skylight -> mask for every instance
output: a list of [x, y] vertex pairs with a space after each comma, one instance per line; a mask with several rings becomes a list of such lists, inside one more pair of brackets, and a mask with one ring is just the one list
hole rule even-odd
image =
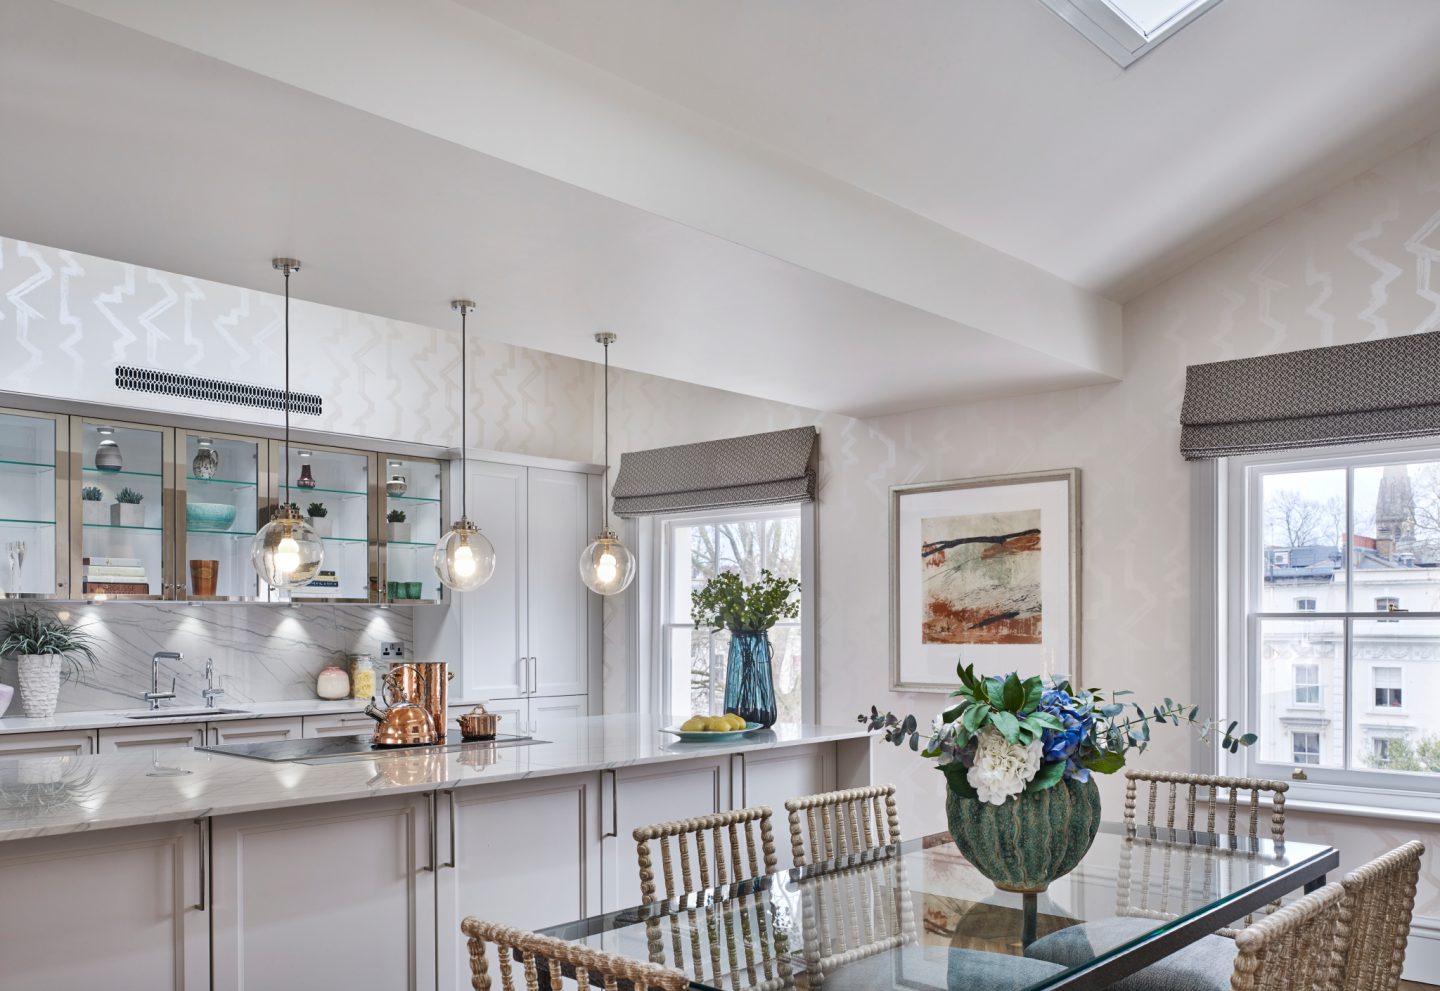
[[1040, 0], [1124, 68], [1126, 68], [1221, 0]]

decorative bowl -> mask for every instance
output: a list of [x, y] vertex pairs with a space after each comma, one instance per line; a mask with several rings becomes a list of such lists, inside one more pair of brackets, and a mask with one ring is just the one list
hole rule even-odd
[[717, 742], [738, 740], [748, 734], [764, 728], [759, 722], [748, 721], [745, 730], [723, 731], [689, 731], [676, 727], [662, 728], [660, 732], [677, 736], [683, 742]]
[[224, 531], [229, 529], [236, 517], [237, 510], [234, 505], [216, 503], [186, 502], [186, 525], [188, 530]]

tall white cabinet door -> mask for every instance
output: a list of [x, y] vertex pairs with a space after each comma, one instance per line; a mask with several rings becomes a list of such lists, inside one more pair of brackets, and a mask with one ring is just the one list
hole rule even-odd
[[117, 991], [161, 991], [209, 988], [209, 917], [201, 887], [201, 826], [186, 821], [0, 843], [0, 985], [8, 991], [51, 991], [74, 988], [102, 988]]
[[570, 472], [533, 468], [529, 470], [529, 563], [528, 654], [536, 659], [531, 695], [549, 696], [586, 694], [590, 654], [589, 620], [590, 592], [579, 579], [578, 558], [593, 535], [589, 533], [590, 505], [587, 475]]
[[455, 593], [454, 604], [461, 610], [463, 655], [459, 685], [452, 685], [451, 692], [465, 698], [518, 697], [526, 694], [523, 658], [528, 657], [525, 602], [528, 577], [527, 550], [527, 468], [516, 466], [472, 461], [468, 474], [470, 518], [483, 530], [496, 549], [496, 572], [486, 584], [471, 592]]
[[[530, 930], [598, 914], [600, 903], [600, 845], [596, 775], [586, 774], [456, 789], [439, 797], [439, 870], [437, 874], [439, 987], [443, 991], [471, 988], [466, 943], [459, 929], [464, 916], [472, 915]], [[492, 958], [491, 976], [499, 972]]]
[[431, 859], [431, 795], [413, 795], [262, 812], [216, 818], [213, 829], [214, 885], [214, 991], [257, 991], [280, 988], [343, 988], [432, 989], [435, 981], [435, 876]]

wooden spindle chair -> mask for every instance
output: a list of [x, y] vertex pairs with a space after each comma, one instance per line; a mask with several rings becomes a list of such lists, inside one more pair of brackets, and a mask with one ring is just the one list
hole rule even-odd
[[[1148, 784], [1145, 806], [1145, 824], [1149, 826], [1223, 834], [1233, 838], [1239, 836], [1241, 793], [1247, 794], [1244, 803], [1246, 834], [1252, 839], [1260, 839], [1260, 827], [1264, 817], [1260, 802], [1263, 793], [1271, 796], [1268, 837], [1278, 843], [1284, 841], [1285, 823], [1285, 794], [1290, 785], [1284, 781], [1165, 771], [1128, 770], [1124, 816], [1127, 825], [1135, 825], [1139, 785]], [[1163, 822], [1158, 800], [1163, 791], [1165, 798]], [[1179, 813], [1178, 803], [1183, 797], [1183, 818]]]
[[1238, 933], [1234, 941], [1236, 953], [1230, 980], [1231, 991], [1328, 991], [1333, 980], [1337, 940], [1346, 893], [1342, 884], [1332, 883], [1281, 908]]
[[501, 991], [517, 991], [515, 968], [517, 957], [525, 991], [539, 991], [543, 974], [549, 988], [560, 991], [568, 978], [579, 991], [586, 991], [593, 986], [609, 991], [618, 991], [622, 985], [635, 991], [686, 991], [690, 980], [679, 971], [593, 949], [582, 944], [568, 942], [468, 916], [462, 923], [461, 930], [468, 938], [473, 987], [478, 991], [491, 991], [493, 985], [490, 973], [487, 944], [493, 944], [497, 952]]
[[1341, 882], [1347, 895], [1340, 922], [1336, 967], [1339, 991], [1396, 991], [1400, 983], [1424, 846], [1419, 841], [1411, 841], [1350, 873]]
[[823, 793], [790, 800], [785, 803], [789, 821], [794, 866], [826, 861], [897, 843], [901, 841], [893, 784]]
[[[637, 846], [643, 904], [649, 904], [659, 899], [650, 844], [653, 840], [659, 845], [666, 900], [716, 886], [775, 873], [777, 867], [771, 823], [772, 809], [761, 806], [639, 827], [632, 832]], [[677, 859], [680, 867], [678, 885], [674, 869]], [[691, 844], [694, 848], [694, 867], [692, 871]], [[672, 856], [672, 841], [676, 850]]]

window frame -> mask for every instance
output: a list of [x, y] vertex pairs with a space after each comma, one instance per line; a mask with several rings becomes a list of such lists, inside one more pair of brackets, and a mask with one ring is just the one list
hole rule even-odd
[[[1291, 752], [1294, 765], [1307, 767], [1320, 766], [1321, 748], [1320, 732], [1313, 730], [1291, 730], [1290, 734], [1291, 738]], [[1302, 759], [1302, 751], [1298, 742], [1301, 736], [1309, 738], [1313, 737], [1315, 742], [1313, 752], [1308, 749], [1304, 751], [1304, 756], [1308, 757], [1313, 756], [1313, 760]]]
[[815, 511], [814, 502], [791, 502], [657, 515], [642, 518], [640, 545], [651, 566], [641, 570], [642, 598], [646, 603], [648, 649], [643, 651], [643, 679], [638, 698], [649, 699], [649, 711], [675, 716], [669, 710], [668, 636], [671, 629], [692, 625], [667, 621], [665, 596], [670, 582], [670, 535], [674, 527], [704, 522], [735, 522], [786, 515], [793, 511], [798, 515], [800, 540], [801, 617], [796, 625], [801, 638], [801, 720], [807, 724], [817, 723], [819, 695], [816, 673], [818, 652], [816, 619], [817, 603], [815, 544]]
[[[1291, 694], [1291, 707], [1323, 708], [1323, 689], [1321, 681], [1320, 663], [1311, 661], [1301, 661], [1292, 663]], [[1298, 676], [1300, 668], [1313, 669], [1315, 673], [1314, 681], [1302, 683]], [[1301, 701], [1300, 696], [1301, 688], [1314, 690], [1315, 701]]]
[[[1376, 611], [1356, 611], [1353, 583], [1349, 584], [1350, 612], [1259, 613], [1264, 555], [1256, 553], [1256, 521], [1263, 527], [1261, 475], [1281, 471], [1315, 471], [1338, 467], [1365, 468], [1401, 462], [1440, 461], [1440, 446], [1431, 438], [1262, 453], [1218, 459], [1196, 474], [1197, 509], [1206, 515], [1196, 521], [1208, 550], [1194, 562], [1194, 577], [1213, 590], [1216, 608], [1204, 617], [1214, 622], [1213, 632], [1195, 638], [1197, 702], [1213, 704], [1217, 715], [1241, 720], [1246, 727], [1259, 727], [1258, 666], [1251, 667], [1250, 658], [1258, 656], [1262, 619], [1341, 620], [1347, 673], [1344, 695], [1344, 751], [1350, 759], [1360, 733], [1355, 711], [1355, 660], [1352, 655], [1354, 623], [1376, 621]], [[1259, 748], [1244, 748], [1236, 755], [1222, 753], [1212, 744], [1196, 746], [1197, 765], [1240, 776], [1291, 780], [1289, 797], [1300, 804], [1321, 803], [1377, 816], [1408, 812], [1440, 820], [1440, 775], [1307, 765], [1303, 768], [1259, 759]], [[1353, 477], [1346, 474], [1347, 532], [1354, 533]], [[1395, 619], [1440, 620], [1440, 612], [1408, 611]]]

